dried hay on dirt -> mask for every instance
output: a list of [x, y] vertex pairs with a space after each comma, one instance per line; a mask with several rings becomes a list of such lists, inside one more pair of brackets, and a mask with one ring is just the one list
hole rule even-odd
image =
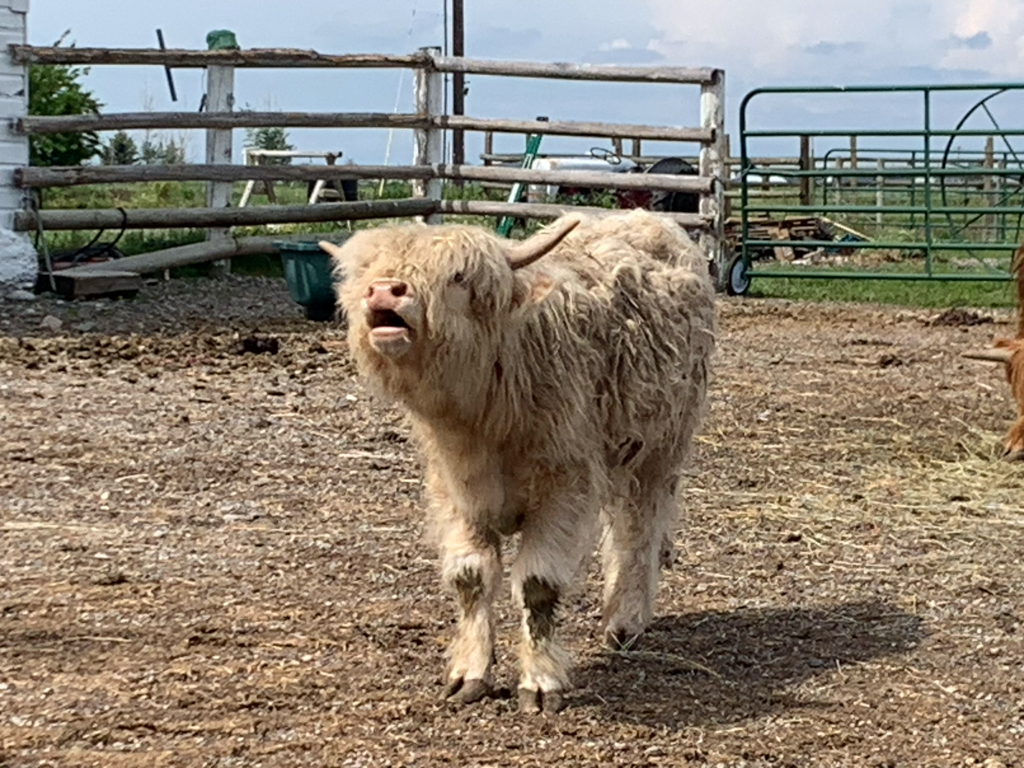
[[[372, 400], [354, 377], [337, 325], [308, 323], [278, 280], [234, 280], [149, 286], [132, 302], [63, 304], [49, 300], [0, 306], [0, 765], [162, 766], [209, 765], [566, 765], [892, 766], [1024, 765], [1024, 511], [1024, 466], [996, 462], [997, 440], [1014, 414], [999, 368], [958, 357], [1009, 331], [1006, 312], [990, 326], [933, 325], [931, 313], [873, 307], [724, 300], [711, 417], [701, 436], [673, 568], [665, 577], [655, 624], [636, 649], [613, 655], [596, 649], [598, 569], [565, 606], [564, 635], [578, 662], [570, 708], [559, 717], [522, 717], [503, 699], [457, 711], [439, 700], [444, 645], [453, 627], [452, 605], [438, 590], [434, 557], [421, 539], [419, 468], [399, 413]], [[515, 618], [505, 595], [500, 623], [499, 673], [511, 685]], [[59, 331], [41, 329], [45, 315], [61, 320]]]

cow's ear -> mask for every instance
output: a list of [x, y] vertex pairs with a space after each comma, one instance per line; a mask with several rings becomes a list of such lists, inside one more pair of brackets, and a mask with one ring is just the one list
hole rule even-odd
[[543, 301], [555, 287], [555, 281], [551, 276], [543, 273], [526, 275], [517, 272], [514, 282], [512, 303], [514, 307], [521, 307], [525, 305], [536, 305]]

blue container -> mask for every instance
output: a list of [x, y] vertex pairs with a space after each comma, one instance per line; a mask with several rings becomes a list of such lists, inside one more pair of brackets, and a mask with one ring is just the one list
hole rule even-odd
[[280, 252], [284, 273], [290, 294], [294, 301], [303, 306], [308, 319], [316, 321], [329, 321], [335, 318], [336, 297], [333, 283], [331, 257], [319, 247], [316, 242], [300, 241], [279, 241], [274, 244]]

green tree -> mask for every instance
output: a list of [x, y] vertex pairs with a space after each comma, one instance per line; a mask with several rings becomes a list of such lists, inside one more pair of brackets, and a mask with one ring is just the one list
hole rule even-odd
[[139, 161], [139, 153], [135, 140], [126, 132], [122, 130], [117, 132], [103, 148], [101, 156], [104, 165], [133, 165]]
[[186, 149], [184, 145], [176, 143], [173, 138], [166, 140], [159, 138], [155, 140], [147, 135], [140, 148], [139, 155], [140, 163], [148, 165], [167, 165], [184, 164], [186, 160]]
[[[65, 65], [31, 65], [29, 69], [29, 114], [49, 116], [66, 115], [98, 114], [102, 105], [91, 92], [86, 90], [79, 80], [90, 72], [88, 68]], [[101, 148], [100, 140], [96, 132], [81, 132], [46, 135], [34, 135], [30, 137], [30, 164], [36, 166], [65, 166], [78, 165], [97, 155]]]
[[[290, 151], [296, 148], [290, 143], [287, 131], [280, 127], [263, 127], [254, 129], [246, 129], [246, 135], [244, 146], [248, 148], [266, 150], [281, 150]], [[285, 165], [291, 163], [291, 157], [271, 157], [262, 159], [264, 165]]]

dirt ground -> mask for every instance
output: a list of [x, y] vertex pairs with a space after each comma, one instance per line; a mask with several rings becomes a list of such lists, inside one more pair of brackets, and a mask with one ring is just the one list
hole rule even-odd
[[[400, 414], [369, 397], [352, 372], [338, 325], [307, 322], [279, 280], [234, 279], [148, 285], [132, 302], [0, 302], [0, 766], [577, 766], [1024, 766], [1024, 465], [999, 462], [997, 442], [1013, 418], [1013, 405], [999, 368], [958, 356], [1012, 330], [1007, 312], [935, 322], [937, 311], [723, 299], [711, 418], [703, 429], [678, 534], [676, 563], [664, 578], [656, 621], [638, 650], [614, 655], [597, 647], [598, 568], [565, 604], [562, 635], [577, 661], [568, 709], [558, 716], [519, 715], [512, 700], [489, 700], [462, 710], [440, 700], [444, 646], [453, 629], [454, 606], [439, 588], [434, 555], [422, 539], [420, 470]], [[498, 673], [503, 684], [515, 687], [515, 625], [506, 588], [501, 603]]]

